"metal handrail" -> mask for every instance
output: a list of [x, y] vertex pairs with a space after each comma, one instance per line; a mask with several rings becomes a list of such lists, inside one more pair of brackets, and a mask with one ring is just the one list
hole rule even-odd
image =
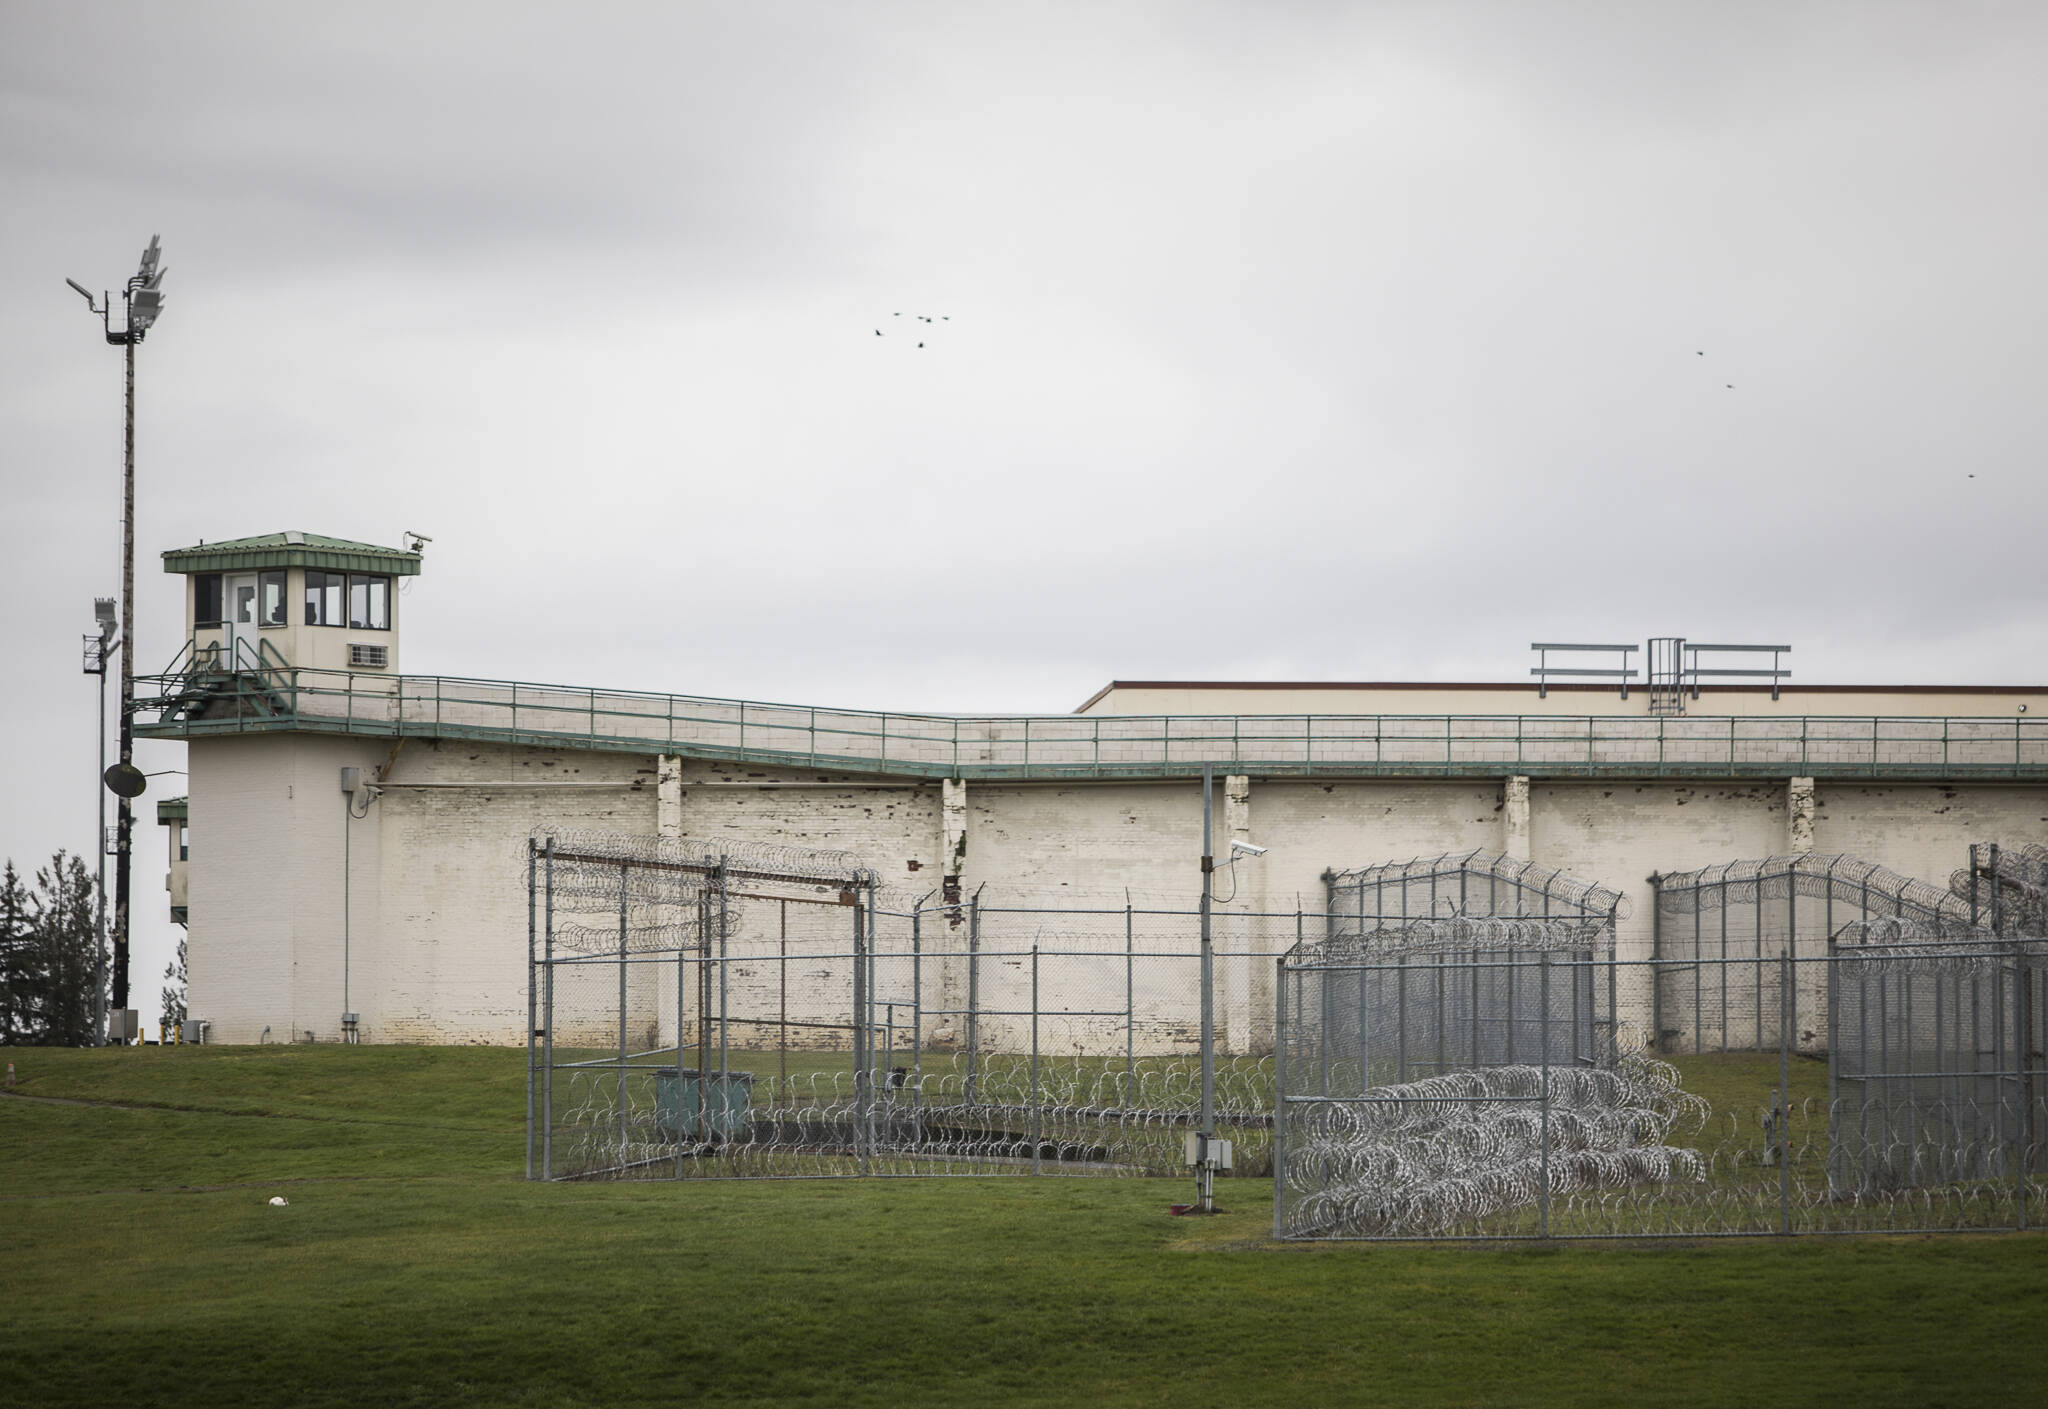
[[372, 734], [498, 738], [930, 776], [1178, 776], [1208, 761], [1263, 772], [1706, 773], [1730, 768], [1781, 774], [2048, 776], [2048, 718], [1825, 716], [1703, 718], [1602, 715], [924, 715], [440, 676], [403, 676], [291, 667], [264, 640], [255, 666], [225, 675], [193, 642], [179, 656], [184, 669], [137, 679], [143, 714], [185, 697], [193, 677], [207, 677], [222, 700], [263, 694], [263, 709], [213, 710], [220, 718], [143, 722], [156, 737], [281, 728]]

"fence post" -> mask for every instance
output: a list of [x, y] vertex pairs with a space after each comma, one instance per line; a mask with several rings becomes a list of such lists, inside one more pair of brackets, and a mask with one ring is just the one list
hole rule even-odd
[[1125, 1014], [1126, 1036], [1126, 1065], [1123, 1104], [1128, 1109], [1136, 1105], [1135, 1085], [1134, 1034], [1135, 1014], [1134, 991], [1134, 931], [1133, 910], [1127, 888], [1126, 921], [1126, 1004]]
[[[1662, 974], [1661, 873], [1654, 872], [1646, 879], [1651, 891], [1650, 899], [1652, 930], [1651, 962], [1649, 970], [1651, 986], [1652, 1029], [1643, 1049], [1665, 1055], [1663, 1047], [1662, 1003], [1663, 991]], [[1618, 1009], [1610, 1013], [1618, 1060], [1619, 1054]], [[1614, 960], [1618, 966], [1618, 926], [1614, 934]]]
[[537, 919], [537, 843], [529, 836], [527, 877], [528, 889], [528, 996], [527, 1049], [525, 1174], [528, 1180], [533, 1179], [535, 1147], [535, 1037], [538, 973], [536, 967]]
[[[675, 1106], [672, 1119], [672, 1134], [676, 1148], [676, 1177], [681, 1180], [684, 1170], [684, 1134], [682, 1122], [684, 1082], [684, 1040], [685, 996], [687, 980], [686, 950], [683, 943], [679, 942], [676, 949], [677, 966], [675, 980], [676, 1015], [675, 1020], [676, 1067], [675, 1080]], [[702, 1100], [700, 1071], [700, 1105]]]
[[866, 963], [867, 943], [863, 924], [864, 914], [857, 896], [854, 904], [853, 989], [853, 1045], [855, 1101], [855, 1140], [859, 1174], [867, 1175], [869, 1160], [869, 1088], [870, 1074], [867, 1061], [867, 1045], [870, 1039]]
[[2032, 978], [2025, 949], [2022, 945], [2017, 951], [2017, 994], [2018, 1038], [2016, 1050], [2020, 1058], [2022, 1109], [2020, 1124], [2021, 1145], [2016, 1172], [2016, 1219], [2018, 1228], [2023, 1231], [2028, 1228], [2027, 1196], [2030, 1167], [2034, 1159], [2037, 1134], [2033, 1058], [2033, 1011]]
[[1828, 1077], [1828, 1147], [1829, 1151], [1828, 1192], [1831, 1197], [1841, 1192], [1838, 1184], [1846, 1184], [1846, 1179], [1837, 1181], [1837, 1170], [1844, 1166], [1837, 1127], [1839, 1098], [1838, 1071], [1840, 1057], [1838, 979], [1839, 947], [1831, 931], [1827, 937], [1826, 966], [1824, 973], [1827, 1009]]
[[[628, 890], [630, 874], [629, 863], [621, 862], [619, 903], [618, 1006], [618, 1103], [619, 1159], [622, 1173], [626, 1163], [628, 1139], [627, 1043], [628, 970]], [[702, 1097], [700, 1080], [700, 1106]]]
[[[676, 1140], [676, 1178], [682, 1178], [682, 1075], [682, 993], [690, 978], [690, 965], [684, 962], [684, 946], [679, 941], [676, 945], [676, 1111], [670, 1129]], [[698, 1070], [696, 1088], [696, 1105], [705, 1104], [705, 1083], [702, 1079], [703, 1072]], [[659, 1120], [659, 1102], [655, 1102], [655, 1120]]]
[[1039, 1061], [1040, 959], [1039, 945], [1034, 941], [1031, 956], [1031, 1104], [1030, 1136], [1032, 1144], [1032, 1173], [1037, 1174], [1041, 1172]]
[[1408, 1079], [1407, 1040], [1407, 1026], [1408, 953], [1404, 948], [1397, 956], [1395, 1013], [1396, 1011], [1396, 1083], [1405, 1083]]
[[[1541, 1059], [1541, 1095], [1539, 1236], [1546, 1239], [1549, 1235], [1550, 1198], [1550, 1117], [1551, 1111], [1549, 1027], [1550, 953], [1546, 950], [1539, 952], [1539, 1043]], [[1512, 1025], [1513, 1018], [1511, 1009], [1508, 1020]]]
[[551, 835], [544, 845], [545, 871], [544, 992], [543, 1031], [544, 1060], [542, 1106], [542, 1179], [549, 1180], [552, 1176], [552, 1092], [554, 1021], [554, 964], [553, 960], [554, 908], [553, 865], [554, 839]]
[[921, 1147], [921, 1065], [923, 1025], [921, 979], [921, 922], [924, 902], [928, 895], [918, 901], [911, 915], [912, 1016], [911, 1033], [911, 1082], [912, 1140], [913, 1148]]
[[969, 903], [969, 933], [967, 1027], [968, 1060], [964, 1096], [970, 1105], [976, 1098], [978, 1066], [978, 973], [980, 924], [979, 887]]
[[[788, 1071], [788, 1021], [787, 1016], [788, 970], [787, 935], [788, 901], [785, 897], [779, 903], [778, 1046], [781, 1101], [785, 1103], [793, 1101], [793, 1092]], [[678, 1042], [680, 1064], [680, 1033], [681, 1011], [679, 1005], [678, 1026], [679, 1033]]]
[[[1283, 1232], [1284, 1164], [1284, 1130], [1286, 1097], [1287, 995], [1287, 957], [1283, 955], [1276, 959], [1273, 1119], [1273, 1237], [1279, 1241]], [[1323, 1043], [1326, 1049], [1329, 1036], [1327, 1018], [1323, 1026]], [[1325, 1065], [1325, 1094], [1327, 1094], [1327, 1059]], [[1322, 983], [1327, 988], [1327, 974]]]
[[1606, 1027], [1607, 1032], [1606, 1059], [1604, 1063], [1596, 1056], [1595, 1065], [1615, 1066], [1619, 1060], [1618, 966], [1618, 925], [1617, 912], [1621, 901], [1617, 900], [1615, 906], [1609, 909], [1605, 931], [1607, 942], [1606, 987], [1607, 1004]]
[[720, 1122], [730, 1128], [729, 1011], [729, 895], [730, 881], [726, 856], [722, 852], [715, 872], [718, 889], [718, 969], [719, 975], [718, 1016], [720, 1043]]
[[2003, 935], [2004, 930], [2003, 915], [2003, 884], [2000, 867], [2000, 847], [1997, 842], [1988, 843], [1987, 852], [1991, 880], [1990, 895], [1991, 928], [1994, 935]]
[[1790, 1205], [1790, 1146], [1789, 1055], [1791, 1046], [1793, 969], [1789, 947], [1782, 950], [1780, 963], [1781, 1013], [1779, 1116], [1776, 1130], [1780, 1176], [1780, 1234], [1791, 1234]]

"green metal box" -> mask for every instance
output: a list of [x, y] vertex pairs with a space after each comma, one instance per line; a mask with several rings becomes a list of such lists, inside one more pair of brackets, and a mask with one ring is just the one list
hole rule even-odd
[[745, 1137], [750, 1116], [751, 1087], [755, 1078], [751, 1072], [737, 1071], [701, 1073], [687, 1067], [680, 1072], [662, 1070], [656, 1073], [657, 1129], [662, 1140], [721, 1142]]

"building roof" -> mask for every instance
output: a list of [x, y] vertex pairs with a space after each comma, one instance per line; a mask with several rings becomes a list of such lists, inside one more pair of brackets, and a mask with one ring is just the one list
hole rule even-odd
[[[1246, 690], [1292, 694], [1345, 690], [1360, 692], [1458, 692], [1508, 694], [1536, 694], [1535, 680], [1112, 680], [1075, 706], [1075, 715], [1084, 715], [1119, 690], [1188, 692]], [[2048, 693], [2048, 684], [1795, 684], [1788, 679], [1777, 687], [1782, 694], [1926, 694], [2022, 694], [2029, 697]], [[1770, 684], [1687, 684], [1687, 694], [1773, 694]], [[1618, 693], [1618, 685], [1551, 681], [1549, 693], [1605, 696]], [[1650, 684], [1632, 679], [1627, 689], [1646, 698]], [[1278, 705], [1273, 713], [1297, 713], [1284, 705]]]
[[189, 810], [187, 797], [182, 796], [174, 798], [162, 799], [156, 804], [157, 820], [160, 825], [167, 825], [174, 821], [187, 820]]
[[289, 567], [415, 575], [420, 572], [421, 554], [372, 544], [295, 531], [287, 531], [168, 550], [162, 554], [166, 573], [182, 574]]

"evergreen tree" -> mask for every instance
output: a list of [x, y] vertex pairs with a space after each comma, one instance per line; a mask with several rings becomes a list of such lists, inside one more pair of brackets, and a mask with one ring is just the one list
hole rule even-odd
[[33, 1040], [46, 1045], [78, 1046], [94, 1044], [97, 1039], [94, 1009], [101, 959], [96, 918], [97, 883], [81, 859], [59, 850], [49, 866], [38, 871], [31, 900], [41, 992], [39, 1031]]
[[91, 1045], [99, 1038], [94, 1013], [103, 957], [99, 940], [96, 909], [99, 887], [80, 859], [60, 850], [46, 867], [37, 872], [33, 889], [23, 887], [11, 861], [0, 872], [0, 1041], [14, 1044]]
[[26, 1041], [39, 1005], [34, 980], [35, 937], [28, 897], [10, 859], [0, 875], [0, 1043], [18, 1043]]
[[162, 1019], [166, 1024], [177, 1024], [184, 1022], [188, 1016], [187, 1003], [188, 978], [187, 973], [187, 938], [181, 934], [174, 959], [167, 967], [164, 976], [166, 982], [161, 992]]

